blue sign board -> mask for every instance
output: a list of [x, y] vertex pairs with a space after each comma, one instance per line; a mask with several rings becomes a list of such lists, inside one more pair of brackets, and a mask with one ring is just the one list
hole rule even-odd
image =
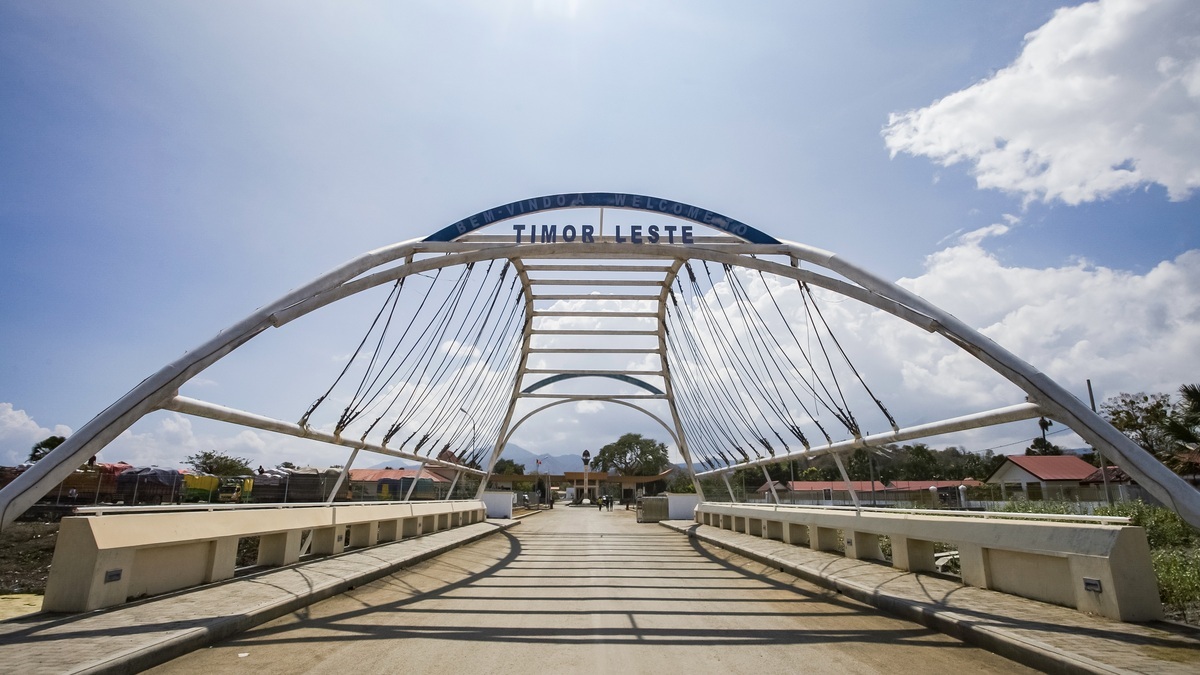
[[[459, 221], [427, 237], [424, 241], [452, 241], [475, 230], [507, 220], [545, 211], [575, 208], [613, 208], [644, 211], [680, 218], [723, 231], [749, 243], [764, 244], [779, 244], [779, 240], [741, 222], [714, 212], [680, 202], [642, 195], [601, 192], [597, 193], [573, 193], [545, 196], [513, 202], [486, 210]], [[691, 226], [681, 226], [677, 235], [666, 226], [633, 226], [625, 236], [618, 229], [617, 236], [632, 243], [691, 243]], [[591, 226], [581, 226], [577, 232], [574, 226], [563, 226], [564, 233], [570, 227], [572, 232], [572, 241], [587, 242], [593, 235]], [[522, 230], [516, 230], [514, 226], [514, 231], [519, 238]]]

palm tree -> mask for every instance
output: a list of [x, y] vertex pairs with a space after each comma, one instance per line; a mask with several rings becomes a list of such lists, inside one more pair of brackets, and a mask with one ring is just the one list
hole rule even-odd
[[1046, 440], [1046, 434], [1048, 430], [1054, 423], [1044, 416], [1039, 419], [1038, 424], [1040, 428], [1042, 441], [1045, 442]]
[[1195, 384], [1185, 385], [1180, 388], [1181, 399], [1166, 422], [1165, 430], [1173, 446], [1166, 462], [1171, 469], [1182, 475], [1200, 473], [1200, 385]]

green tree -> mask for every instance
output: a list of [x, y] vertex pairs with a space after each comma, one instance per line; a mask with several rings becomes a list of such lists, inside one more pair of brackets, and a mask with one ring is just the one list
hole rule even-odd
[[853, 452], [846, 463], [847, 473], [851, 480], [862, 481], [870, 480], [872, 472], [871, 467], [871, 460], [868, 454], [868, 450], [860, 447]]
[[243, 475], [251, 473], [248, 459], [230, 456], [224, 453], [211, 450], [196, 453], [187, 457], [184, 462], [197, 472], [221, 476], [232, 476]]
[[1165, 431], [1173, 446], [1165, 463], [1179, 474], [1200, 474], [1200, 384], [1182, 385], [1179, 392], [1181, 398], [1165, 425]]
[[1043, 437], [1034, 438], [1025, 451], [1025, 455], [1063, 455], [1062, 449], [1054, 444], [1048, 441]]
[[809, 466], [796, 473], [796, 481], [819, 481], [824, 480], [823, 473], [819, 467], [813, 466]]
[[28, 460], [30, 462], [36, 462], [45, 457], [48, 453], [61, 444], [66, 440], [64, 436], [50, 436], [32, 446]]
[[901, 450], [907, 450], [907, 457], [901, 465], [899, 478], [903, 480], [934, 480], [943, 478], [938, 456], [924, 443], [918, 443], [911, 445], [901, 446]]
[[667, 489], [670, 493], [695, 493], [695, 486], [688, 472], [684, 470], [676, 470], [672, 475], [670, 482]]
[[1101, 404], [1101, 412], [1107, 421], [1144, 449], [1160, 459], [1164, 459], [1169, 456], [1173, 442], [1165, 430], [1172, 411], [1170, 395], [1159, 393], [1151, 394], [1139, 393], [1135, 394], [1121, 393], [1115, 397], [1109, 398]]
[[507, 475], [525, 475], [525, 466], [522, 464], [517, 464], [513, 459], [503, 458], [497, 461], [493, 470], [494, 474]]
[[598, 471], [614, 469], [621, 475], [656, 475], [666, 469], [669, 464], [666, 445], [635, 433], [628, 433], [621, 436], [616, 442], [606, 445], [599, 450], [592, 462]]
[[954, 476], [958, 479], [971, 478], [982, 481], [992, 474], [1005, 460], [1004, 455], [995, 455], [990, 449], [983, 454], [971, 453], [965, 453], [960, 476]]
[[289, 461], [285, 461], [277, 465], [277, 469], [297, 469], [301, 467], [299, 467], [293, 463]]

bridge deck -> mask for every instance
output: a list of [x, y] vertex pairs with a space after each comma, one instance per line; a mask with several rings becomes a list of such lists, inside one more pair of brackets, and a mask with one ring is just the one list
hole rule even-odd
[[695, 538], [749, 558], [771, 569], [782, 569], [902, 617], [906, 617], [1043, 670], [1054, 672], [1109, 672], [1200, 673], [1200, 631], [1160, 621], [1143, 624], [1125, 623], [1007, 594], [962, 585], [952, 579], [906, 573], [881, 564], [857, 560], [689, 522], [675, 521], [666, 524], [674, 530], [690, 532]]
[[536, 672], [554, 670], [570, 672], [743, 673], [784, 672], [802, 667], [825, 672], [895, 672], [898, 663], [938, 672], [1020, 672], [1021, 666], [919, 625], [884, 615], [862, 604], [652, 524], [637, 524], [631, 512], [559, 507], [524, 519], [518, 527], [321, 603], [160, 667], [156, 672], [286, 672], [341, 673], [350, 667], [359, 672]]
[[[954, 608], [962, 624], [1021, 629], [1026, 648], [1080, 654], [1073, 667], [1100, 672], [1195, 672], [1200, 654], [1196, 640], [1154, 627], [1114, 623], [1034, 602], [1011, 598], [971, 599], [970, 590], [929, 576], [901, 575], [887, 568], [726, 532], [712, 531], [723, 546], [742, 549], [766, 564], [657, 525], [636, 524], [632, 512], [558, 508], [526, 518], [520, 525], [497, 536], [495, 523], [479, 524], [100, 612], [68, 617], [35, 616], [0, 623], [0, 661], [30, 673], [111, 671], [130, 672], [224, 637], [214, 648], [196, 651], [159, 666], [161, 672], [327, 673], [404, 671], [510, 672], [549, 669], [612, 672], [755, 672], [804, 669], [822, 672], [893, 672], [900, 670], [1015, 672], [1022, 666], [915, 624], [886, 615], [847, 597], [777, 570], [783, 562], [806, 576], [816, 570], [835, 583], [855, 585], [904, 603], [914, 590], [930, 604]], [[329, 598], [311, 605], [304, 597], [310, 590]], [[385, 572], [421, 559], [425, 561], [384, 577]]]
[[515, 521], [488, 521], [347, 554], [335, 556], [209, 586], [169, 594], [109, 609], [74, 615], [35, 614], [0, 622], [0, 670], [36, 675], [66, 673], [135, 672], [293, 611], [301, 611], [315, 600], [332, 596], [356, 585], [494, 533], [498, 528], [511, 527]]

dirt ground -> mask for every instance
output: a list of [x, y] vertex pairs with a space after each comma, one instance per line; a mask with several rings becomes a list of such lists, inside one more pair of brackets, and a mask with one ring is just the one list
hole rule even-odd
[[53, 522], [16, 522], [0, 535], [0, 594], [40, 594], [44, 593], [60, 524]]
[[57, 522], [17, 522], [0, 535], [0, 619], [27, 614], [39, 611], [48, 576], [59, 527]]
[[11, 618], [36, 613], [41, 610], [43, 596], [34, 594], [2, 594], [0, 598], [0, 621]]

